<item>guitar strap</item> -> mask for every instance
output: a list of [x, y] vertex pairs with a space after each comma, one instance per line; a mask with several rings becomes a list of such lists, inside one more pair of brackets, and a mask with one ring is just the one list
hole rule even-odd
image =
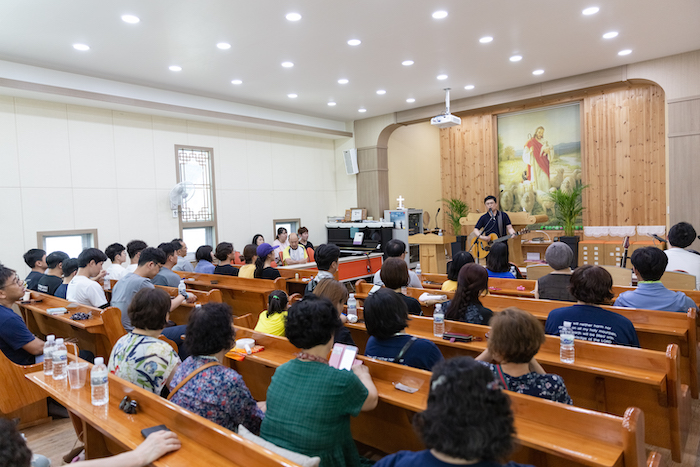
[[505, 235], [505, 233], [503, 229], [503, 222], [502, 213], [499, 209], [497, 218], [498, 228], [498, 236], [500, 237]]

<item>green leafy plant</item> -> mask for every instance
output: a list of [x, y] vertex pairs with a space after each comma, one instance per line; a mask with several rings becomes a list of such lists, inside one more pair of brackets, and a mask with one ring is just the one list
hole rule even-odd
[[555, 204], [557, 221], [562, 225], [566, 236], [574, 236], [575, 225], [578, 218], [582, 213], [585, 208], [582, 205], [582, 192], [589, 185], [579, 185], [570, 193], [563, 192], [560, 188], [553, 192], [549, 193], [550, 197]]
[[455, 198], [447, 199], [444, 198], [440, 200], [446, 204], [446, 213], [455, 235], [460, 235], [461, 227], [460, 218], [467, 216], [469, 209], [467, 203], [459, 199]]

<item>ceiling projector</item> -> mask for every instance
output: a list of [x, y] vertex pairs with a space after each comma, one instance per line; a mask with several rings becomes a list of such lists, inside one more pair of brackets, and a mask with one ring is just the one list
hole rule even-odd
[[449, 98], [450, 94], [450, 88], [445, 88], [446, 96], [446, 109], [444, 113], [440, 115], [434, 117], [430, 120], [431, 125], [435, 126], [441, 129], [452, 127], [461, 124], [461, 118], [455, 116], [450, 113], [450, 102]]

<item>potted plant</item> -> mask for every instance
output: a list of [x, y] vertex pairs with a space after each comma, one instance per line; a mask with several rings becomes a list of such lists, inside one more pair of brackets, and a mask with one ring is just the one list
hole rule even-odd
[[466, 250], [466, 243], [468, 236], [461, 235], [461, 228], [460, 219], [467, 216], [469, 209], [467, 203], [459, 199], [455, 198], [447, 199], [443, 198], [442, 200], [445, 204], [447, 217], [454, 233], [457, 238], [456, 242], [452, 244], [452, 251], [453, 255], [457, 252]]
[[563, 227], [564, 235], [559, 237], [559, 240], [570, 246], [574, 254], [571, 268], [577, 267], [578, 253], [578, 243], [580, 239], [574, 233], [575, 224], [585, 208], [582, 206], [582, 192], [588, 185], [578, 185], [570, 192], [566, 192], [559, 189], [549, 194], [555, 205], [556, 219]]

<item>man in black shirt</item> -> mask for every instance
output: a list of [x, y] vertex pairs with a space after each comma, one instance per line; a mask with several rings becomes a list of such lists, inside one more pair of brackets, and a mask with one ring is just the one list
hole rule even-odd
[[[498, 204], [495, 196], [489, 195], [483, 200], [488, 211], [482, 215], [477, 223], [473, 232], [475, 236], [480, 236], [481, 239], [486, 241], [490, 240], [489, 235], [495, 233], [499, 238], [508, 234], [515, 237], [516, 233], [507, 214], [498, 210]], [[485, 231], [481, 232], [482, 228]]]
[[46, 252], [42, 249], [29, 249], [23, 256], [25, 262], [31, 270], [28, 276], [25, 278], [26, 288], [30, 290], [35, 290], [39, 280], [44, 274], [47, 267], [46, 262]]
[[65, 260], [69, 259], [69, 255], [61, 251], [55, 251], [48, 255], [46, 261], [48, 269], [44, 275], [42, 275], [38, 282], [36, 289], [39, 292], [54, 295], [59, 286], [63, 283], [63, 272], [62, 267]]

